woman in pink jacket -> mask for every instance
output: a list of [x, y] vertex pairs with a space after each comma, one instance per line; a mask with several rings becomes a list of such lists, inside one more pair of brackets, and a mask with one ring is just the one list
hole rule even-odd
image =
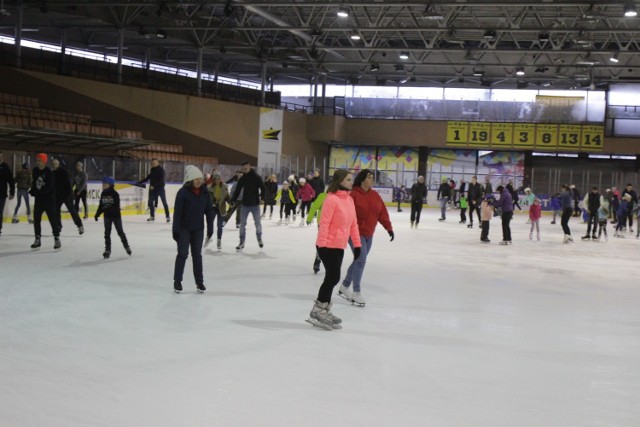
[[350, 237], [354, 247], [354, 258], [357, 259], [360, 254], [361, 245], [355, 208], [353, 200], [349, 195], [352, 185], [352, 174], [345, 170], [336, 170], [327, 190], [327, 194], [323, 207], [316, 244], [317, 250], [325, 269], [325, 278], [319, 290], [317, 299], [307, 321], [315, 326], [328, 330], [341, 328], [341, 320], [330, 312], [331, 306], [331, 298], [333, 289], [340, 279], [340, 271], [344, 255], [344, 250]]

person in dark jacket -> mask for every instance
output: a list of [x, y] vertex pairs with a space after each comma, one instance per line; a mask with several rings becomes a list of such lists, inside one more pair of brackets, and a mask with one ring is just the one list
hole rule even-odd
[[571, 184], [570, 189], [572, 195], [572, 199], [574, 207], [573, 216], [575, 217], [579, 217], [581, 212], [579, 207], [580, 197], [580, 192], [576, 189], [575, 185]]
[[74, 222], [78, 229], [80, 235], [84, 234], [84, 229], [82, 221], [79, 216], [77, 211], [75, 210], [73, 193], [70, 180], [67, 172], [60, 164], [59, 160], [55, 159], [52, 162], [54, 178], [55, 188], [56, 210], [59, 223], [59, 229], [62, 230], [61, 213], [61, 208], [64, 203]]
[[112, 226], [115, 226], [116, 231], [121, 240], [125, 250], [128, 255], [132, 254], [131, 250], [122, 226], [120, 199], [119, 194], [115, 189], [115, 179], [109, 176], [102, 179], [102, 190], [98, 208], [94, 217], [97, 222], [99, 218], [104, 213], [105, 243], [105, 250], [102, 256], [106, 259], [110, 258], [111, 250], [111, 234]]
[[513, 208], [514, 212], [517, 206], [518, 210], [522, 210], [519, 204], [519, 198], [517, 190], [514, 187], [511, 181], [509, 181], [505, 188], [509, 191], [512, 200], [513, 206]]
[[265, 183], [265, 193], [263, 211], [262, 215], [262, 219], [266, 219], [266, 214], [267, 206], [271, 207], [270, 208], [269, 218], [271, 221], [273, 213], [273, 209], [276, 203], [276, 196], [278, 192], [278, 185], [277, 178], [275, 174], [271, 174]]
[[[582, 240], [586, 240], [591, 238], [593, 240], [597, 240], [598, 218], [598, 211], [600, 207], [600, 202], [601, 196], [599, 192], [597, 187], [593, 187], [591, 192], [587, 195], [587, 206], [584, 207], [588, 213], [588, 226], [587, 230], [586, 235], [582, 237]], [[591, 234], [592, 224], [593, 226], [593, 233], [591, 237]]]
[[510, 227], [510, 222], [513, 216], [513, 209], [514, 207], [511, 192], [506, 188], [502, 186], [498, 186], [496, 190], [500, 195], [500, 199], [495, 201], [493, 205], [496, 208], [500, 208], [501, 212], [503, 239], [500, 245], [507, 245], [512, 244], [511, 232]]
[[75, 198], [75, 209], [79, 214], [80, 201], [82, 201], [84, 209], [84, 214], [83, 218], [86, 219], [88, 218], [87, 191], [88, 174], [83, 170], [85, 165], [81, 162], [77, 162], [75, 167], [76, 171], [73, 181], [73, 191]]
[[568, 224], [573, 212], [573, 204], [574, 198], [572, 190], [568, 185], [564, 184], [561, 189], [560, 198], [562, 212], [561, 219], [561, 224], [564, 234], [564, 238], [563, 243], [569, 243], [573, 242], [570, 229]]
[[478, 224], [481, 225], [481, 213], [480, 209], [483, 198], [483, 190], [481, 185], [477, 181], [477, 176], [472, 176], [470, 184], [469, 182], [467, 191], [468, 195], [468, 202], [469, 218], [470, 222], [467, 228], [473, 228], [473, 217], [474, 211], [478, 218]]
[[34, 197], [34, 226], [35, 240], [31, 247], [34, 251], [41, 247], [41, 224], [42, 214], [46, 212], [54, 237], [54, 249], [58, 249], [62, 246], [59, 237], [60, 230], [57, 215], [55, 195], [54, 175], [52, 171], [46, 166], [48, 158], [43, 152], [36, 155], [36, 166], [32, 172], [32, 185], [30, 195]]
[[29, 197], [29, 193], [32, 183], [32, 175], [28, 163], [24, 163], [21, 170], [17, 171], [15, 177], [15, 181], [18, 195], [17, 202], [12, 221], [12, 223], [19, 223], [18, 213], [21, 206], [22, 199], [25, 202], [29, 224], [33, 223], [31, 215], [31, 210]]
[[325, 192], [325, 184], [321, 176], [320, 177], [320, 172], [319, 170], [315, 170], [312, 178], [308, 180], [308, 182], [314, 190], [315, 194], [314, 200], [320, 194], [324, 192]]
[[410, 218], [411, 224], [411, 228], [418, 228], [419, 223], [424, 201], [427, 195], [427, 189], [425, 184], [425, 180], [423, 176], [419, 176], [417, 182], [412, 186], [411, 191], [411, 213]]
[[[631, 183], [628, 183], [626, 187], [622, 193], [622, 197], [628, 194], [630, 195], [631, 199], [629, 203], [632, 210], [638, 203], [638, 196]], [[629, 215], [628, 218], [629, 228], [629, 232], [633, 232], [633, 215]], [[640, 231], [640, 226], [639, 229]]]
[[4, 153], [0, 152], [0, 235], [2, 231], [3, 218], [4, 214], [4, 209], [7, 198], [11, 201], [15, 196], [15, 183], [13, 175], [11, 170], [7, 163], [4, 162], [3, 154]]
[[203, 174], [198, 168], [192, 165], [188, 165], [185, 170], [185, 182], [182, 188], [177, 192], [174, 209], [174, 217], [172, 230], [173, 238], [177, 243], [178, 251], [175, 262], [174, 275], [174, 292], [179, 293], [183, 290], [182, 283], [185, 265], [188, 257], [190, 247], [193, 266], [193, 270], [197, 291], [202, 294], [206, 289], [203, 277], [202, 251], [204, 236], [204, 224], [203, 219], [206, 215], [207, 229], [207, 246], [213, 235], [213, 205], [208, 191], [203, 182]]
[[262, 229], [260, 215], [260, 200], [264, 199], [265, 187], [263, 180], [251, 167], [250, 162], [244, 162], [241, 166], [243, 175], [238, 181], [231, 200], [234, 204], [242, 191], [242, 206], [240, 228], [240, 241], [235, 250], [241, 251], [244, 247], [245, 243], [247, 218], [250, 213], [253, 217], [256, 229], [256, 235], [260, 249], [264, 246], [262, 239]]
[[440, 203], [441, 215], [439, 221], [446, 221], [446, 210], [448, 201], [451, 197], [451, 193], [452, 189], [446, 178], [443, 178], [438, 190], [437, 195], [437, 199]]
[[155, 221], [155, 211], [159, 197], [160, 199], [166, 214], [166, 222], [170, 223], [170, 212], [166, 198], [165, 187], [165, 170], [161, 167], [157, 158], [153, 158], [151, 162], [151, 167], [150, 172], [147, 177], [137, 183], [139, 186], [147, 181], [150, 181], [149, 192], [149, 200], [148, 204], [150, 213], [150, 217], [146, 221]]

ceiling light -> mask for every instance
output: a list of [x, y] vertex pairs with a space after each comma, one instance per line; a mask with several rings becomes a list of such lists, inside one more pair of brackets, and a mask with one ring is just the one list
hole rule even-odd
[[550, 36], [549, 33], [540, 32], [538, 36], [540, 42], [545, 42], [550, 40]]
[[525, 71], [523, 67], [519, 67], [518, 69], [517, 67], [515, 74], [518, 76], [523, 76], [525, 75]]
[[484, 75], [485, 73], [485, 71], [483, 70], [478, 70], [474, 69], [473, 74], [476, 77], [480, 77]]
[[637, 15], [637, 11], [635, 5], [632, 3], [628, 3], [624, 8], [624, 16], [627, 17], [636, 17]]
[[156, 36], [156, 37], [164, 39], [167, 37], [167, 34], [165, 30], [161, 29], [157, 31]]
[[350, 37], [351, 40], [361, 40], [361, 36], [359, 34], [353, 33], [355, 34], [351, 34]]
[[346, 18], [349, 17], [349, 11], [348, 9], [344, 7], [340, 7], [337, 12], [337, 16], [342, 18]]
[[400, 84], [404, 84], [407, 83], [410, 79], [410, 77], [408, 76], [403, 79], [399, 81]]
[[431, 6], [427, 6], [425, 10], [419, 18], [426, 20], [441, 20], [445, 18], [442, 14], [435, 12]]
[[485, 32], [483, 36], [485, 40], [492, 40], [496, 39], [497, 35], [497, 33], [493, 30], [489, 30]]
[[619, 63], [618, 55], [616, 52], [616, 54], [609, 58], [609, 61], [613, 63]]
[[372, 64], [370, 68], [370, 71], [373, 72], [378, 71], [380, 68], [378, 64]]
[[402, 52], [399, 54], [399, 58], [402, 60], [408, 60], [409, 58], [409, 52]]

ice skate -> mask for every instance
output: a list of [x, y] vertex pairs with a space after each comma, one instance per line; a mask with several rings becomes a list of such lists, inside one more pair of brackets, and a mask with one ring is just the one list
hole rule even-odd
[[61, 247], [61, 243], [59, 237], [54, 237], [54, 250], [58, 251]]
[[533, 232], [530, 232], [529, 236], [529, 240], [533, 240]]
[[130, 256], [132, 255], [132, 251], [130, 247], [129, 246], [125, 246], [125, 248], [124, 248], [127, 254]]
[[294, 213], [292, 217], [293, 222], [295, 222], [297, 217], [298, 216]]
[[111, 251], [110, 249], [106, 249], [103, 253], [103, 258], [105, 259], [109, 259], [110, 257]]
[[39, 250], [41, 246], [41, 241], [40, 237], [36, 237], [34, 242], [31, 246], [31, 249], [34, 250]]
[[182, 291], [183, 290], [182, 285], [180, 281], [174, 281], [174, 291], [176, 294], [180, 294]]
[[289, 220], [288, 216], [285, 220], [285, 226], [288, 226], [289, 224]]
[[471, 223], [467, 225], [467, 229], [468, 228], [472, 229], [473, 227], [473, 223]]
[[549, 223], [553, 225], [556, 224], [556, 221], [554, 220], [555, 221], [552, 221]]
[[359, 307], [364, 307], [366, 303], [360, 292], [353, 291], [352, 296], [352, 304]]
[[500, 242], [499, 241], [499, 245], [505, 246], [510, 244], [510, 242], [505, 240], [504, 240]]
[[209, 246], [212, 241], [212, 237], [206, 237], [205, 241], [203, 246], [206, 248]]
[[300, 222], [299, 227], [305, 227], [305, 223], [304, 218], [301, 218]]
[[417, 230], [418, 228], [419, 223], [417, 222], [416, 221], [414, 228], [415, 229]]
[[345, 285], [341, 285], [338, 291], [338, 295], [346, 300], [350, 302], [352, 301], [352, 294], [349, 288], [344, 286]]
[[446, 221], [446, 219], [447, 218], [442, 217], [437, 220], [441, 222]]
[[415, 224], [416, 223], [412, 221], [410, 225], [410, 228], [413, 229]]
[[31, 215], [28, 217], [28, 222], [29, 224], [33, 224], [33, 219]]
[[465, 224], [466, 222], [461, 220], [460, 222], [459, 220], [459, 224]]
[[581, 237], [581, 240], [590, 240], [590, 236], [588, 234], [586, 235]]
[[481, 239], [481, 242], [484, 243], [490, 243], [490, 240], [488, 239]]
[[206, 288], [204, 284], [200, 283], [201, 284], [196, 284], [197, 292], [201, 294], [205, 292], [206, 290]]
[[567, 244], [570, 243], [569, 238], [570, 236], [565, 234], [563, 240], [563, 244]]
[[310, 317], [305, 321], [315, 326], [325, 330], [332, 330], [333, 328], [332, 323], [328, 315], [328, 303], [323, 303], [316, 300], [315, 304], [310, 313]]
[[82, 225], [78, 227], [78, 229], [79, 235], [83, 235], [84, 233], [84, 228]]
[[166, 219], [166, 223], [170, 223], [171, 221], [169, 216], [167, 216]]
[[541, 239], [540, 233], [537, 233], [537, 240], [540, 241]]
[[272, 218], [272, 214], [269, 215], [269, 220], [273, 219]]
[[244, 248], [244, 242], [240, 242], [238, 246], [236, 246], [236, 250], [237, 252], [241, 252]]
[[14, 215], [11, 222], [12, 224], [16, 224], [20, 222], [19, 218], [15, 215]]
[[283, 224], [283, 219], [280, 219], [277, 223], [278, 227], [279, 226]]
[[261, 219], [265, 219], [266, 218], [266, 214], [263, 213], [261, 216]]
[[331, 310], [333, 304], [332, 303], [328, 303], [327, 308], [327, 317], [331, 323], [332, 329], [340, 329], [342, 328], [341, 324], [343, 320], [333, 314], [330, 310]]
[[147, 222], [151, 222], [155, 221], [155, 218], [153, 217], [149, 217], [147, 220]]
[[597, 237], [594, 233], [591, 238], [594, 242], [595, 241], [597, 240]]
[[262, 248], [264, 247], [264, 244], [261, 238], [258, 238], [258, 241], [257, 239], [259, 247]]
[[217, 250], [220, 251], [222, 247], [222, 244], [221, 239], [218, 239], [217, 242]]

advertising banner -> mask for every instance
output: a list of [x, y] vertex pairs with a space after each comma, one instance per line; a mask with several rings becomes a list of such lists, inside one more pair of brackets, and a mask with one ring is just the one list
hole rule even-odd
[[260, 112], [258, 154], [258, 162], [257, 164], [258, 170], [276, 170], [280, 165], [280, 160], [282, 152], [283, 120], [284, 115], [283, 110], [265, 108], [261, 108]]

